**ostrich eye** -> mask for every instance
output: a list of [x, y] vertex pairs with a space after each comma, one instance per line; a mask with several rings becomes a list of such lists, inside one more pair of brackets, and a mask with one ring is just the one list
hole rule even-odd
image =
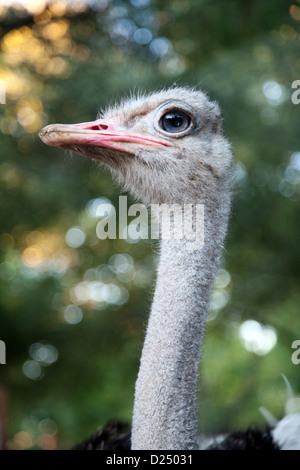
[[182, 132], [187, 130], [191, 123], [191, 118], [186, 113], [182, 111], [175, 110], [168, 112], [162, 116], [159, 122], [160, 127], [166, 132], [174, 134]]

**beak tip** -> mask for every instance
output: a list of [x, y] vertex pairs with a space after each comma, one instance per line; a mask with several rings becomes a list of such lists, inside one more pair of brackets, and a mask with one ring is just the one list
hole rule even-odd
[[[54, 136], [50, 133], [53, 131], [53, 126], [51, 125], [50, 125], [43, 127], [39, 132], [39, 137], [42, 141], [44, 143], [51, 146], [52, 144], [53, 146], [52, 141], [54, 139], [50, 138]], [[54, 145], [55, 147], [55, 144]]]
[[40, 139], [45, 143], [45, 140], [44, 140], [47, 133], [48, 132], [44, 130], [47, 128], [43, 128], [39, 131], [39, 135], [38, 133]]

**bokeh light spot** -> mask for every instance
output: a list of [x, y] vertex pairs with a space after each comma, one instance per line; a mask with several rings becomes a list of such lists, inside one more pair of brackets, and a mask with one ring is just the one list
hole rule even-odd
[[277, 342], [277, 336], [276, 332], [274, 328], [270, 326], [263, 326], [258, 322], [254, 320], [247, 320], [240, 325], [239, 331], [239, 335], [243, 343], [245, 348], [249, 351], [254, 353], [258, 355], [264, 355], [268, 353], [273, 349]]
[[71, 227], [67, 232], [65, 236], [65, 240], [68, 245], [73, 248], [77, 248], [83, 245], [84, 241], [85, 243], [86, 236], [82, 228], [78, 227]]

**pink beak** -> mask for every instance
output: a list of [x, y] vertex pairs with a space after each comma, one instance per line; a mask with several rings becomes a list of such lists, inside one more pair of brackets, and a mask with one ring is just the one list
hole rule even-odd
[[130, 153], [135, 153], [129, 149], [124, 147], [120, 144], [125, 143], [132, 143], [153, 146], [171, 146], [171, 143], [165, 140], [148, 136], [131, 133], [115, 125], [114, 119], [97, 119], [95, 121], [69, 125], [65, 124], [54, 124], [46, 126], [40, 131], [39, 135], [43, 142], [48, 145], [57, 147], [66, 148], [73, 146], [91, 146], [106, 147]]

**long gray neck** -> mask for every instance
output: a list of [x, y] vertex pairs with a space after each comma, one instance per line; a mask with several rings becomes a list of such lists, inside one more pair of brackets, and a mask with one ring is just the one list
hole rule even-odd
[[210, 296], [226, 232], [229, 212], [229, 192], [220, 191], [219, 195], [215, 193], [215, 200], [205, 205], [204, 228], [204, 245], [201, 250], [188, 250], [188, 240], [162, 240], [156, 287], [136, 384], [132, 429], [132, 449], [148, 450], [178, 449], [197, 449], [197, 428], [196, 405], [198, 371], [201, 348]]

